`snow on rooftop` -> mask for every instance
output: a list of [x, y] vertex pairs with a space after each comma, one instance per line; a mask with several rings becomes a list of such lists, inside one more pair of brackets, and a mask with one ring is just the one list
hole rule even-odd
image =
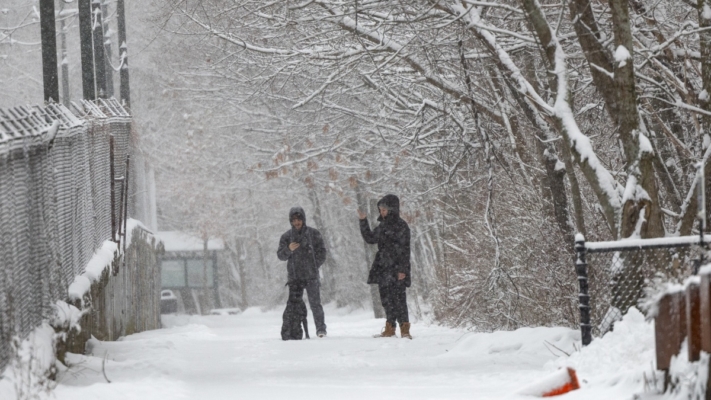
[[[163, 242], [166, 252], [187, 251], [202, 251], [204, 247], [203, 239], [193, 234], [179, 231], [162, 231], [155, 234], [157, 239]], [[221, 238], [208, 239], [208, 250], [224, 250], [224, 243]]]

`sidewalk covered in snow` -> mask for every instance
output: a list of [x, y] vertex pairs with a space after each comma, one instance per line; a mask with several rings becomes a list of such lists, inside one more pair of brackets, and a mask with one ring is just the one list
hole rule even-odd
[[[70, 369], [63, 372], [54, 394], [57, 400], [114, 399], [293, 399], [523, 399], [532, 397], [516, 394], [520, 389], [553, 373], [562, 365], [577, 369], [582, 388], [561, 397], [568, 399], [626, 399], [645, 391], [645, 381], [652, 378], [654, 352], [652, 326], [634, 308], [613, 332], [579, 352], [579, 331], [563, 328], [524, 328], [512, 332], [474, 333], [417, 322], [413, 324], [414, 340], [370, 337], [381, 328], [383, 321], [373, 319], [371, 313], [363, 310], [347, 311], [328, 306], [325, 310], [330, 333], [328, 338], [285, 342], [280, 339], [281, 310], [263, 312], [253, 307], [238, 315], [202, 316], [171, 315], [163, 317], [166, 328], [129, 336], [117, 342], [92, 341], [91, 356], [72, 355]], [[0, 385], [0, 395], [9, 387]]]

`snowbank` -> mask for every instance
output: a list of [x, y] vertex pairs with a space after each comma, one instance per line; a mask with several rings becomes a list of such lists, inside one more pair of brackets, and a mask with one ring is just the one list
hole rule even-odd
[[666, 400], [672, 400], [705, 399], [705, 389], [708, 377], [709, 359], [709, 354], [705, 352], [701, 353], [700, 360], [696, 362], [689, 362], [688, 357], [688, 343], [686, 338], [678, 355], [672, 357], [671, 364], [669, 372], [670, 376], [670, 386], [663, 398]]
[[456, 358], [463, 358], [470, 363], [474, 360], [478, 363], [514, 363], [521, 366], [542, 367], [545, 363], [563, 355], [572, 353], [580, 342], [580, 331], [559, 327], [553, 328], [539, 327], [537, 328], [521, 328], [514, 331], [498, 331], [490, 333], [470, 333], [461, 338], [452, 349], [447, 352], [443, 357]]
[[25, 340], [20, 341], [16, 336], [13, 340], [13, 348], [17, 350], [13, 359], [0, 377], [0, 399], [47, 399], [51, 398], [53, 388], [56, 386], [56, 382], [50, 379], [50, 375], [56, 373], [55, 362], [55, 330], [45, 321], [32, 331]]
[[548, 364], [547, 368], [554, 369], [565, 367], [570, 367], [576, 370], [581, 384], [581, 393], [575, 396], [587, 396], [579, 398], [630, 398], [630, 394], [637, 394], [657, 389], [648, 385], [655, 380], [661, 383], [659, 373], [654, 369], [655, 351], [653, 321], [646, 321], [644, 315], [635, 308], [631, 308], [623, 318], [614, 325], [614, 331], [609, 332], [600, 338], [595, 338], [591, 344], [572, 354], [568, 357], [562, 357]]

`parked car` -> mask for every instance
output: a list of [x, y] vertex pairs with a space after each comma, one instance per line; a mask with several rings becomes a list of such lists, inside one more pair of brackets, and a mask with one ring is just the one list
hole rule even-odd
[[166, 289], [161, 291], [161, 314], [177, 313], [178, 305], [178, 300], [176, 295], [170, 290]]

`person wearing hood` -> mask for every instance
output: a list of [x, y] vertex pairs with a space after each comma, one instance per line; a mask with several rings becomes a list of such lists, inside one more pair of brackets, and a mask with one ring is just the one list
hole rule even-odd
[[377, 244], [378, 250], [370, 270], [367, 283], [378, 285], [382, 305], [386, 314], [385, 328], [377, 337], [391, 337], [396, 336], [395, 328], [399, 322], [401, 337], [411, 339], [406, 296], [406, 288], [411, 286], [410, 267], [410, 230], [408, 224], [399, 216], [399, 200], [397, 196], [388, 194], [377, 203], [380, 215], [378, 219], [380, 223], [375, 229], [371, 230], [366, 214], [358, 209], [361, 235], [367, 244]]
[[281, 236], [277, 253], [279, 259], [287, 262], [289, 298], [301, 298], [305, 288], [314, 318], [318, 337], [326, 337], [326, 326], [323, 308], [321, 304], [320, 291], [319, 268], [324, 262], [326, 258], [326, 249], [321, 235], [319, 231], [306, 225], [305, 211], [299, 206], [290, 209], [288, 218], [292, 227]]

